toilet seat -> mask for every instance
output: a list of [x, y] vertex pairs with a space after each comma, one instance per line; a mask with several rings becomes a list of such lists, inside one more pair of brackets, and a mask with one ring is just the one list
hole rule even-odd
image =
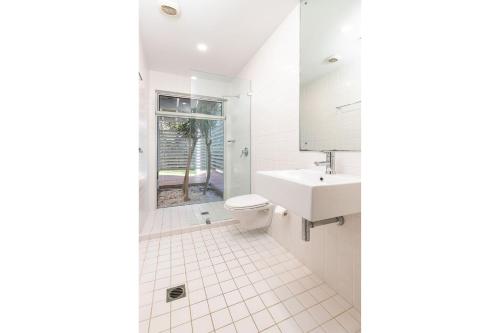
[[225, 209], [229, 211], [234, 219], [239, 221], [239, 228], [246, 230], [251, 230], [268, 227], [271, 224], [275, 206], [265, 198], [256, 194], [247, 194], [249, 195], [244, 195], [233, 197], [227, 200], [224, 205]]
[[237, 196], [229, 199], [225, 202], [225, 207], [230, 210], [249, 210], [261, 208], [265, 207], [270, 205], [269, 200], [259, 195], [255, 194], [250, 194], [246, 195]]

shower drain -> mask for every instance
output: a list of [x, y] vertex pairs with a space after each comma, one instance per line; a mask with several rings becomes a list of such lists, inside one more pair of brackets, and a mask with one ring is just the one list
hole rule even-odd
[[182, 298], [186, 296], [185, 289], [185, 285], [181, 285], [179, 286], [178, 286], [167, 289], [167, 302], [169, 302]]

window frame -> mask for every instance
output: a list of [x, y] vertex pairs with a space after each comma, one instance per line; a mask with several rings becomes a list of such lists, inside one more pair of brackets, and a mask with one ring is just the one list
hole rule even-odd
[[[228, 100], [221, 98], [198, 95], [192, 95], [172, 92], [168, 91], [156, 90], [156, 98], [155, 113], [156, 115], [187, 118], [201, 119], [224, 120], [226, 119], [225, 115], [224, 102]], [[179, 107], [178, 103], [180, 99], [188, 99], [192, 100], [203, 101], [216, 102], [221, 104], [221, 115], [211, 115], [199, 113], [186, 113], [175, 111], [160, 111], [160, 96], [177, 98], [177, 111]]]

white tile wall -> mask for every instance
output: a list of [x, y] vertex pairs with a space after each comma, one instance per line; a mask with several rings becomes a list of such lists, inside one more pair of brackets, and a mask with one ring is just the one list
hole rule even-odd
[[[240, 73], [241, 78], [252, 80], [253, 95], [252, 100], [252, 177], [258, 170], [269, 170], [293, 168], [311, 168], [314, 161], [324, 159], [323, 154], [316, 152], [299, 152], [299, 11], [297, 7], [277, 29]], [[311, 242], [306, 243], [300, 240], [300, 218], [291, 214], [287, 218], [275, 217], [268, 231], [271, 235], [359, 310], [361, 306], [360, 299], [360, 215], [347, 216], [345, 226], [328, 225], [313, 229], [311, 235]], [[336, 165], [338, 173], [360, 174], [360, 153], [336, 153]], [[289, 332], [294, 330], [292, 322], [282, 322]], [[299, 304], [289, 304], [289, 311], [298, 311]], [[337, 323], [330, 323], [328, 327], [336, 327]], [[269, 303], [274, 299], [269, 295]]]

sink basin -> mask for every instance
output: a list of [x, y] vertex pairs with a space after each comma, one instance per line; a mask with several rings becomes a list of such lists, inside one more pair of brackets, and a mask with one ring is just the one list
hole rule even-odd
[[344, 174], [339, 174], [329, 175], [317, 170], [303, 169], [293, 170], [261, 171], [257, 172], [255, 182], [255, 193], [262, 195], [271, 201], [286, 208], [293, 213], [312, 221], [316, 221], [341, 216], [358, 213], [361, 211], [361, 180], [359, 176], [355, 176]]

